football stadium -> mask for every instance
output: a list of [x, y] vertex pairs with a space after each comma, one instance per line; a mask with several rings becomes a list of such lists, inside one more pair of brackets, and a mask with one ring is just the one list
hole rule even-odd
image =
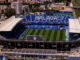
[[[73, 13], [71, 12], [59, 12], [61, 11], [53, 12], [54, 11], [50, 12], [46, 13], [48, 12], [44, 12], [40, 14], [30, 14], [23, 16], [21, 21], [17, 24], [11, 32], [1, 32], [1, 34], [5, 37], [9, 39], [14, 39], [25, 40], [35, 40], [39, 41], [37, 39], [39, 38], [44, 41], [68, 41], [69, 40], [68, 35], [69, 37], [69, 19], [74, 19]], [[19, 28], [19, 32], [18, 30]], [[11, 36], [12, 35], [14, 36]], [[29, 38], [30, 36], [30, 39]], [[32, 36], [32, 39], [31, 38]]]
[[26, 33], [22, 35], [22, 39], [25, 40], [26, 40], [27, 37], [32, 36], [43, 36], [43, 40], [48, 41], [65, 41], [66, 39], [66, 33], [70, 33], [65, 31], [69, 30], [68, 29], [69, 23], [69, 19], [70, 19], [74, 18], [72, 12], [52, 12], [46, 13], [47, 12], [40, 14], [31, 14], [24, 16], [22, 21], [21, 22], [25, 24], [26, 24], [26, 28], [27, 28], [25, 32]]
[[[29, 59], [29, 60], [32, 59], [38, 59], [36, 60], [43, 59], [55, 59], [56, 57], [56, 60], [59, 59], [64, 59], [71, 60], [73, 55], [71, 54], [76, 54], [72, 52], [74, 51], [74, 47], [75, 48], [78, 48], [75, 51], [75, 52], [80, 48], [77, 46], [80, 46], [80, 41], [78, 40], [77, 40], [79, 37], [78, 33], [74, 33], [73, 33], [69, 31], [70, 27], [70, 21], [74, 21], [75, 23], [75, 17], [74, 17], [72, 12], [62, 12], [60, 11], [54, 12], [53, 11], [48, 13], [44, 12], [40, 14], [28, 14], [23, 16], [17, 20], [17, 17], [16, 20], [17, 25], [16, 26], [15, 25], [13, 29], [9, 28], [9, 30], [4, 28], [2, 29], [5, 30], [0, 32], [0, 34], [3, 36], [0, 36], [1, 37], [0, 42], [2, 50], [2, 53], [8, 56], [10, 60], [11, 59], [15, 59], [14, 58], [17, 59], [18, 58], [26, 60]], [[77, 34], [77, 35], [76, 40], [74, 36], [76, 35]], [[17, 58], [13, 57], [15, 56], [19, 56]], [[13, 23], [12, 23], [9, 22], [9, 23], [13, 25]], [[12, 20], [12, 22], [14, 22], [15, 20]], [[74, 59], [78, 59], [79, 58], [74, 58]], [[14, 18], [13, 16], [12, 19]], [[70, 37], [68, 36], [71, 35]], [[5, 58], [4, 55], [3, 57]], [[9, 20], [11, 20], [10, 18]], [[71, 55], [69, 55], [70, 53]], [[11, 56], [12, 58], [10, 58]], [[60, 54], [62, 55], [59, 55]]]
[[[0, 60], [80, 60], [80, 17], [78, 17], [80, 12], [75, 9], [80, 9], [80, 7], [75, 5], [80, 4], [75, 0], [62, 0], [64, 1], [58, 0], [39, 0], [34, 1], [32, 0], [31, 1], [25, 0], [27, 1], [19, 0], [15, 0], [17, 1], [11, 0], [7, 1], [9, 0], [4, 1], [0, 1], [0, 34]], [[12, 13], [13, 15], [9, 16], [10, 13]], [[11, 9], [4, 9], [7, 8], [6, 7]], [[6, 10], [7, 12], [3, 14]], [[14, 14], [14, 10], [16, 13]], [[5, 5], [8, 4], [9, 2], [9, 5]], [[72, 4], [73, 2], [73, 6]]]

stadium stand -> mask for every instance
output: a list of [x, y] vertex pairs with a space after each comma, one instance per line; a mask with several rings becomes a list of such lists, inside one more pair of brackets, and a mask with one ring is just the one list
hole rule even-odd
[[52, 50], [44, 49], [14, 49], [14, 51], [12, 52], [17, 53], [24, 53], [25, 55], [25, 53], [29, 54], [30, 53], [35, 55], [35, 54], [39, 55], [37, 54], [41, 55], [40, 54], [42, 55], [47, 54], [56, 54], [56, 50]]
[[52, 42], [48, 41], [50, 42], [46, 41], [40, 41], [42, 42], [38, 41], [29, 41], [25, 40], [27, 41], [23, 40], [10, 40], [4, 39], [0, 39], [0, 44], [3, 45], [3, 48], [8, 49], [22, 48], [32, 48], [45, 49], [56, 49], [58, 51], [70, 51], [72, 49], [70, 48], [75, 48], [79, 46], [80, 45], [80, 41], [74, 41], [66, 42], [62, 42], [58, 41]]
[[1, 35], [4, 37], [8, 39], [18, 39], [21, 34], [23, 33], [26, 28], [24, 24], [20, 23], [18, 23], [14, 28], [12, 31], [7, 31], [9, 32], [3, 31], [5, 32], [0, 32], [0, 36]]
[[[3, 53], [8, 56], [11, 57], [13, 57], [13, 60], [15, 56], [15, 58], [22, 57], [20, 58], [25, 57], [23, 58], [27, 57], [28, 59], [32, 59], [29, 57], [33, 57], [34, 58], [31, 58], [35, 60], [35, 56], [36, 57], [40, 59], [47, 59], [45, 57], [47, 56], [45, 55], [49, 55], [54, 54], [54, 56], [49, 56], [52, 57], [52, 58], [48, 58], [54, 60], [53, 58], [55, 57], [58, 58], [56, 60], [60, 60], [61, 58], [64, 59], [64, 56], [69, 60], [73, 58], [68, 58], [67, 56], [73, 57], [71, 56], [75, 57], [79, 57], [80, 55], [80, 41], [79, 40], [77, 41], [61, 42], [38, 42], [34, 41], [36, 42], [32, 41], [28, 41], [14, 40], [10, 40], [0, 39], [0, 45], [2, 45], [3, 46], [1, 50], [1, 53]], [[32, 54], [34, 53], [38, 55], [33, 56]], [[31, 55], [27, 55], [30, 53]], [[74, 59], [79, 59], [77, 58], [76, 58]], [[45, 56], [43, 56], [44, 54]], [[69, 53], [66, 53], [67, 52]], [[58, 54], [60, 55], [57, 55]]]
[[38, 14], [40, 15], [36, 14], [31, 14], [24, 16], [23, 22], [27, 24], [57, 24], [68, 25], [68, 19], [73, 18], [73, 16], [66, 15], [66, 13], [68, 14], [68, 12], [67, 12], [64, 13], [64, 14], [60, 12], [56, 12], [56, 13], [53, 14], [55, 15], [48, 15], [44, 13], [45, 14]]
[[67, 27], [62, 25], [26, 25], [26, 28], [31, 29], [60, 29], [61, 27], [62, 26], [63, 30], [67, 29], [65, 28]]
[[80, 57], [70, 57], [68, 58], [66, 59], [68, 60], [80, 60]]

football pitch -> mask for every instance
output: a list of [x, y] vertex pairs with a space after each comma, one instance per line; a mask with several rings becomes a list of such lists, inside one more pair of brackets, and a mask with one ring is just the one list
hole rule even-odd
[[44, 40], [49, 41], [65, 41], [66, 40], [65, 31], [66, 30], [60, 30], [48, 29], [27, 29], [25, 33], [22, 38], [24, 40], [26, 40], [26, 37], [29, 35], [34, 35], [43, 36], [44, 38]]

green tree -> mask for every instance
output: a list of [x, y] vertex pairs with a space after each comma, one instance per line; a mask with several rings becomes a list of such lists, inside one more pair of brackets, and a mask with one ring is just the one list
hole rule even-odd
[[7, 16], [8, 18], [16, 14], [15, 10], [12, 8], [10, 7], [5, 9], [5, 14], [4, 12], [5, 16]]

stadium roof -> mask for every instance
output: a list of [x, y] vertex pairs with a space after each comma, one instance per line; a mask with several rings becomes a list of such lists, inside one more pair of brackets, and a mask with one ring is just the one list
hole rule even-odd
[[80, 33], [80, 23], [78, 19], [69, 19], [69, 32], [72, 33]]
[[1, 21], [0, 24], [0, 31], [12, 31], [12, 30], [15, 26], [16, 24], [22, 20], [22, 18], [15, 18], [13, 15], [12, 17], [4, 21]]

